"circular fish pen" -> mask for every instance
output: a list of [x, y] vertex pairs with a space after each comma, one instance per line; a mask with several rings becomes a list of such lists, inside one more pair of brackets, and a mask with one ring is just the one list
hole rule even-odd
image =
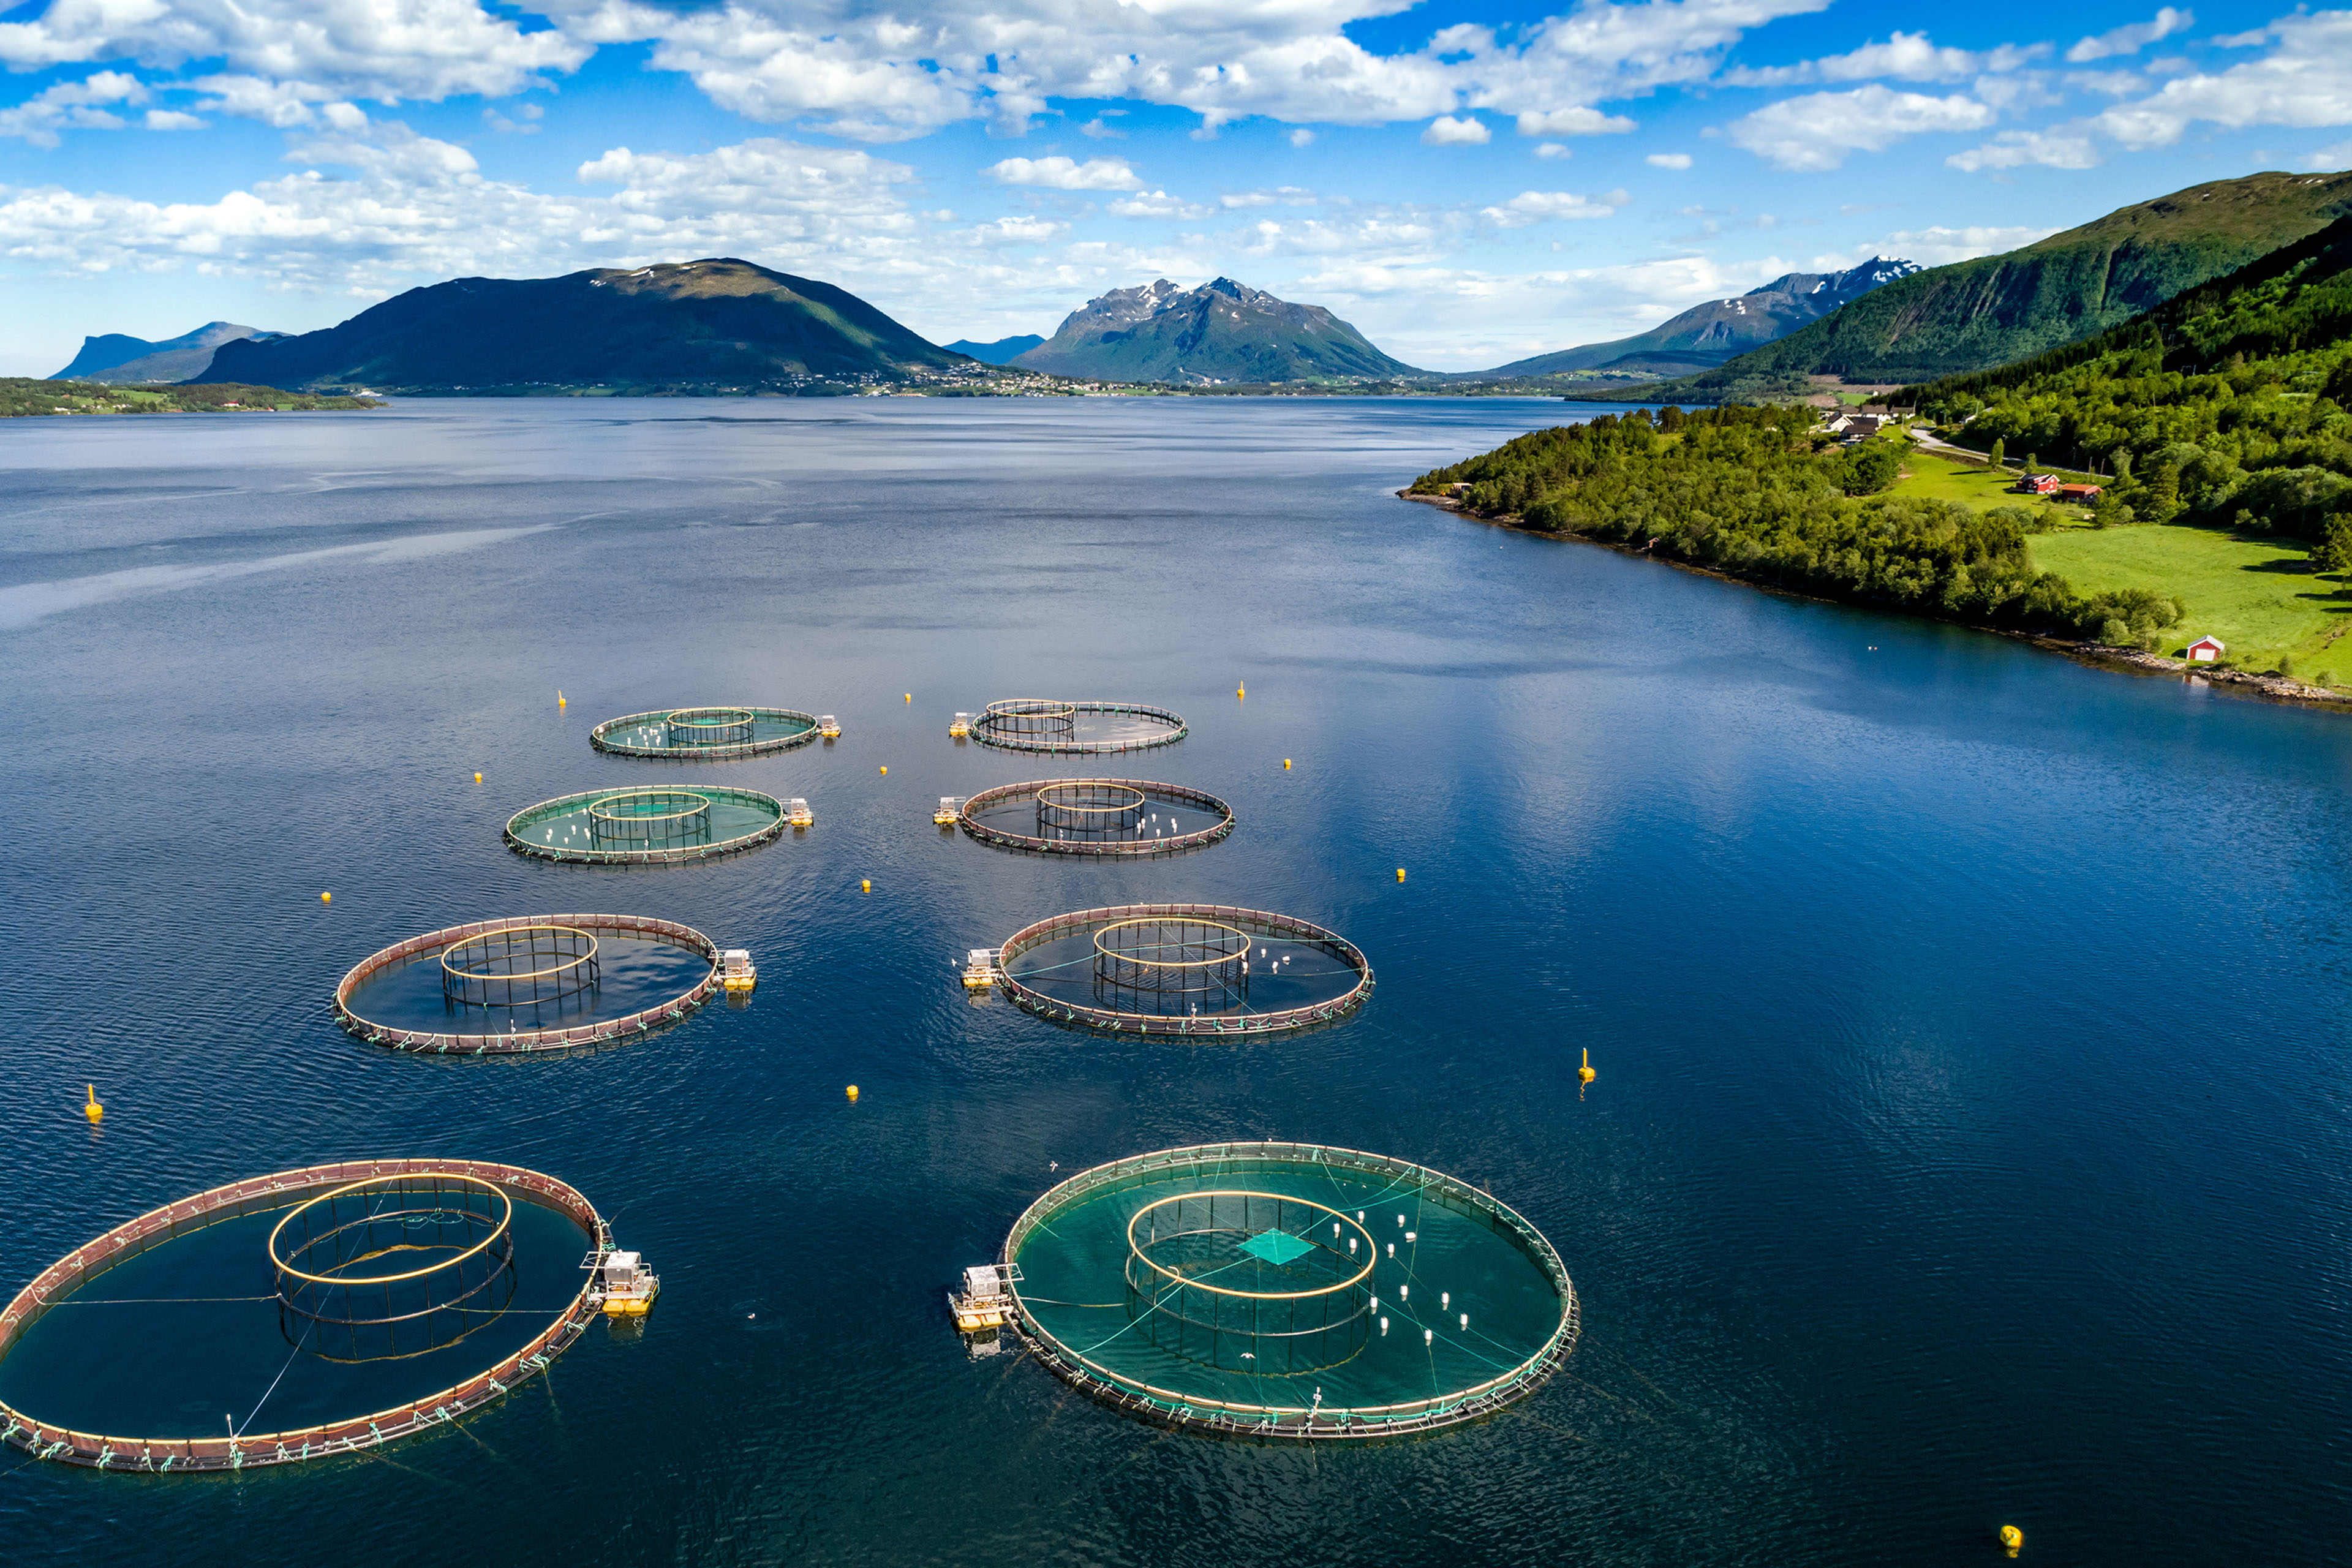
[[1057, 754], [1108, 754], [1147, 749], [1180, 742], [1188, 732], [1183, 718], [1169, 710], [1147, 704], [1018, 698], [992, 702], [971, 725], [971, 736], [988, 745], [1009, 750]]
[[1312, 1027], [1345, 1017], [1361, 1006], [1373, 990], [1373, 974], [1362, 952], [1333, 931], [1290, 916], [1229, 906], [1199, 904], [1139, 904], [1076, 911], [1033, 923], [1008, 939], [995, 954], [995, 979], [1016, 1005], [1055, 1022], [1110, 1032], [1160, 1036], [1255, 1036]]
[[670, 760], [724, 760], [775, 752], [812, 742], [820, 738], [819, 721], [814, 715], [786, 709], [741, 706], [666, 710], [625, 715], [597, 724], [589, 734], [595, 749], [618, 755]]
[[338, 1186], [299, 1203], [273, 1226], [266, 1246], [277, 1289], [281, 1330], [289, 1341], [329, 1359], [356, 1363], [422, 1354], [467, 1337], [482, 1316], [502, 1311], [512, 1300], [515, 1280], [513, 1199], [496, 1183], [454, 1172], [374, 1175]]
[[659, 788], [593, 791], [564, 795], [527, 807], [509, 819], [503, 833], [509, 847], [523, 855], [554, 861], [593, 864], [673, 864], [727, 856], [764, 844], [780, 836], [787, 824], [784, 805], [777, 797], [751, 790], [699, 785], [691, 790]]
[[[353, 1454], [445, 1426], [488, 1405], [550, 1365], [599, 1314], [611, 1239], [607, 1224], [581, 1193], [552, 1176], [490, 1162], [396, 1160], [337, 1162], [217, 1186], [139, 1215], [48, 1266], [0, 1312], [0, 1439], [39, 1458], [98, 1468], [162, 1473], [223, 1471]], [[530, 1310], [514, 1305], [518, 1293], [539, 1301]]]
[[385, 948], [354, 966], [339, 984], [332, 1005], [340, 1026], [362, 1039], [397, 1049], [457, 1055], [523, 1053], [591, 1046], [635, 1038], [690, 1016], [720, 991], [719, 951], [709, 937], [688, 926], [653, 918], [603, 914], [568, 914], [479, 921], [433, 931]]
[[1539, 1387], [1572, 1352], [1580, 1325], [1578, 1297], [1556, 1250], [1526, 1219], [1485, 1192], [1418, 1164], [1352, 1150], [1309, 1144], [1239, 1142], [1136, 1155], [1083, 1172], [1045, 1193], [1013, 1225], [1001, 1259], [1018, 1328], [1049, 1369], [1087, 1394], [1157, 1425], [1233, 1436], [1297, 1439], [1360, 1439], [1426, 1431], [1484, 1417]]
[[1085, 778], [1032, 781], [996, 786], [965, 799], [959, 810], [959, 824], [971, 837], [997, 847], [1045, 854], [1145, 858], [1178, 854], [1218, 842], [1233, 831], [1233, 808], [1221, 798], [1186, 786], [1142, 780]]

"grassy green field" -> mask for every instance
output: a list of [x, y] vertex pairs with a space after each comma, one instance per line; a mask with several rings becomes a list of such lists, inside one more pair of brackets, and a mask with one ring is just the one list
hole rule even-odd
[[1979, 509], [2017, 504], [2061, 520], [2055, 531], [2029, 537], [2029, 551], [2037, 568], [2059, 573], [2084, 594], [2137, 586], [2185, 600], [2190, 612], [2185, 624], [2168, 632], [2164, 652], [2178, 657], [2187, 643], [2210, 633], [2226, 643], [2228, 661], [2243, 668], [2268, 671], [2291, 656], [2295, 676], [2315, 684], [2352, 687], [2352, 578], [2312, 574], [2301, 544], [2212, 529], [2164, 525], [2134, 525], [2100, 530], [2083, 526], [2084, 510], [2008, 491], [2011, 477], [1916, 450], [1905, 456], [1904, 473], [1889, 493], [1965, 503]]
[[2352, 589], [2341, 575], [2319, 576], [2309, 570], [2306, 552], [2298, 544], [2212, 529], [2164, 525], [2132, 525], [2101, 531], [2077, 526], [2031, 538], [2028, 548], [2036, 566], [2063, 574], [2080, 592], [2141, 586], [2186, 600], [2189, 613], [2186, 622], [2167, 633], [2166, 653], [2178, 656], [2185, 643], [2210, 633], [2225, 642], [2228, 660], [2242, 668], [2271, 671], [2290, 655], [2296, 677], [2318, 684], [2352, 687], [2352, 641], [2340, 640], [2352, 626]]
[[1958, 501], [1981, 510], [1996, 506], [2019, 506], [2039, 512], [2045, 510], [2071, 520], [2083, 515], [2079, 505], [2063, 509], [2042, 498], [2021, 494], [2008, 489], [2016, 482], [2016, 474], [1963, 463], [1916, 449], [1904, 455], [1902, 475], [1887, 493], [1948, 501]]

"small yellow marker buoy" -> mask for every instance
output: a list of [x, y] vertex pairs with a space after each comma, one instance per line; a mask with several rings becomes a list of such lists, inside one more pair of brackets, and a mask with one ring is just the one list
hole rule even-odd
[[881, 774], [887, 775], [887, 765], [880, 767], [879, 771]]
[[905, 696], [905, 700], [908, 703], [911, 704], [911, 693], [907, 693]]
[[1398, 882], [1402, 883], [1406, 879], [1406, 872], [1404, 868], [1398, 868], [1396, 873], [1396, 879]]
[[1579, 1073], [1580, 1082], [1590, 1085], [1596, 1079], [1597, 1073], [1590, 1065], [1588, 1047], [1582, 1051], [1582, 1059]]
[[478, 771], [473, 775], [474, 782], [479, 784], [483, 782], [483, 774]]
[[321, 903], [331, 903], [331, 892], [323, 890], [320, 895]]
[[1283, 764], [1286, 771], [1291, 770], [1292, 766], [1292, 763], [1291, 759], [1285, 758]]
[[856, 1101], [859, 1097], [859, 1090], [858, 1086], [852, 1084], [846, 1087], [845, 1095], [850, 1101]]
[[2024, 1538], [2021, 1529], [2012, 1524], [2005, 1524], [2000, 1528], [1999, 1536], [2001, 1544], [2011, 1557], [2018, 1556], [2022, 1547]]
[[567, 700], [562, 691], [559, 688], [558, 697], [559, 708], [568, 706]]
[[94, 1085], [89, 1085], [88, 1089], [88, 1098], [83, 1110], [87, 1120], [93, 1123], [100, 1122], [103, 1114], [103, 1106], [95, 1100]]
[[1236, 696], [1238, 700], [1245, 700], [1245, 685], [1237, 687]]
[[870, 892], [872, 884], [870, 879], [861, 879], [861, 891], [866, 892]]

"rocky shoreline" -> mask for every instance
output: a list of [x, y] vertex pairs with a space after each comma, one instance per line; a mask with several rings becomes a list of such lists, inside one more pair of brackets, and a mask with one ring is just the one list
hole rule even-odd
[[[1988, 627], [1976, 627], [2102, 667], [2147, 674], [2181, 676], [2192, 683], [2236, 689], [2273, 700], [2340, 710], [2352, 707], [2352, 696], [2284, 677], [2197, 664], [2140, 650]], [[1539, 538], [1570, 540], [1636, 556], [1660, 560], [1678, 569], [1794, 597], [1818, 598], [1797, 590], [1757, 582], [1707, 567], [1651, 554], [1647, 551], [1581, 534], [1529, 529], [1515, 515], [1486, 516], [1466, 510], [1455, 498], [1402, 490], [1395, 492], [1401, 499], [1434, 506], [1469, 519]]]

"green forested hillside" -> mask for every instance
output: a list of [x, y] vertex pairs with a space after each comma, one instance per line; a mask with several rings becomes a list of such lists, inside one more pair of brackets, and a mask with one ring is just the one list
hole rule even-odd
[[1979, 624], [2122, 640], [2146, 638], [2179, 621], [2184, 606], [2161, 594], [2139, 589], [2083, 596], [2059, 576], [2033, 569], [2025, 537], [2042, 521], [2023, 508], [1973, 509], [1958, 503], [1883, 496], [1900, 463], [1899, 447], [1883, 439], [1840, 451], [1814, 435], [1811, 409], [1733, 407], [1688, 413], [1670, 406], [1654, 422], [1642, 412], [1529, 434], [1480, 457], [1423, 475], [1412, 492], [1453, 496], [1478, 515], [1516, 516], [1528, 527], [1622, 542], [1757, 582]]
[[2116, 476], [2103, 510], [2105, 521], [2200, 521], [2275, 531], [2322, 545], [2328, 564], [2352, 565], [2352, 217], [2224, 278], [2184, 293], [2149, 314], [2088, 342], [1996, 371], [1937, 382], [1906, 394], [1927, 416], [1948, 424], [1966, 422], [1954, 439], [1984, 451], [2000, 442], [2007, 455], [2094, 468]]
[[226, 342], [215, 353], [208, 374], [321, 391], [352, 387], [444, 394], [501, 395], [565, 389], [782, 391], [865, 381], [897, 382], [976, 368], [971, 361], [927, 342], [865, 300], [828, 283], [779, 273], [739, 259], [715, 258], [626, 269], [599, 269], [538, 279], [462, 279], [403, 293], [331, 329], [266, 342]]
[[1732, 401], [1806, 390], [1810, 375], [1832, 374], [1861, 383], [1919, 382], [2002, 364], [2095, 335], [2352, 213], [2352, 174], [2265, 174], [2205, 184], [2129, 207], [2012, 252], [1930, 269], [1864, 294], [1821, 321], [1704, 374], [1643, 392], [1644, 400]]

